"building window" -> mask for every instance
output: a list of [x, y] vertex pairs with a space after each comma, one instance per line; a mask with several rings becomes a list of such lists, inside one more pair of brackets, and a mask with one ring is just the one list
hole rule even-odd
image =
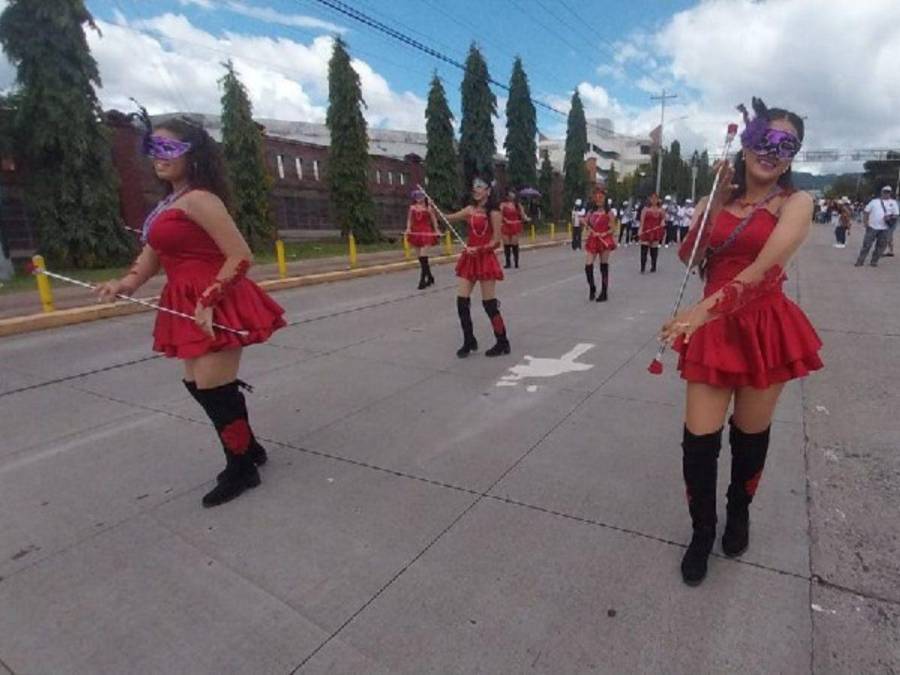
[[304, 179], [303, 178], [302, 163], [302, 159], [299, 157], [295, 157], [295, 166], [297, 177], [300, 180]]
[[399, 181], [401, 186], [407, 185], [406, 184], [406, 174], [402, 172], [400, 172], [399, 177]]
[[284, 156], [279, 153], [276, 157], [277, 172], [280, 179], [284, 179], [285, 177], [284, 160]]
[[375, 174], [375, 180], [376, 184], [381, 184], [382, 180], [382, 177], [380, 169], [376, 169]]
[[313, 176], [315, 181], [319, 181], [320, 177], [319, 170], [319, 160], [313, 160], [312, 162], [313, 172]]
[[393, 185], [393, 173], [392, 171], [388, 171], [387, 174], [388, 179], [388, 183], [389, 185]]

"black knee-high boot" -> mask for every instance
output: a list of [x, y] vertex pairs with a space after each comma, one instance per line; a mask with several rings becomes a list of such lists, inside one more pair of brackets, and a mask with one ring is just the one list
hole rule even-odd
[[420, 266], [420, 278], [418, 286], [418, 290], [422, 290], [426, 288], [428, 284], [427, 281], [427, 275], [426, 270], [427, 258], [421, 255], [418, 259]]
[[716, 491], [717, 465], [721, 444], [722, 430], [704, 435], [694, 435], [685, 426], [683, 440], [683, 474], [693, 530], [692, 538], [681, 563], [682, 576], [685, 583], [692, 586], [698, 585], [706, 576], [709, 556], [714, 543], [717, 518], [716, 509]]
[[642, 274], [645, 273], [648, 254], [649, 246], [642, 244], [640, 247], [640, 270]]
[[[247, 453], [257, 466], [262, 466], [267, 462], [268, 456], [266, 450], [256, 439], [251, 430], [251, 441], [250, 448]], [[210, 411], [206, 409], [204, 400], [198, 395], [198, 389], [196, 382], [183, 380], [184, 386], [191, 395], [204, 410], [211, 419]], [[246, 400], [243, 393], [239, 389], [238, 396], [244, 417], [248, 417], [246, 406]], [[251, 391], [251, 387], [241, 380], [236, 380], [239, 387], [244, 387]], [[221, 481], [224, 475], [224, 471], [216, 478]]]
[[657, 272], [657, 263], [659, 251], [659, 247], [651, 247], [650, 250], [651, 268], [651, 272]]
[[464, 339], [463, 346], [457, 351], [457, 355], [460, 359], [466, 357], [470, 352], [477, 351], [478, 345], [474, 335], [473, 326], [470, 309], [471, 305], [471, 298], [457, 296], [457, 308]]
[[770, 428], [758, 433], [749, 434], [744, 432], [731, 420], [729, 436], [732, 456], [731, 480], [727, 493], [727, 517], [725, 531], [722, 538], [723, 552], [730, 557], [736, 557], [745, 552], [749, 543], [749, 506], [752, 501], [764, 469], [770, 437]]
[[205, 507], [216, 506], [227, 502], [237, 497], [247, 489], [257, 487], [260, 483], [259, 474], [249, 452], [253, 435], [249, 425], [245, 403], [237, 380], [225, 385], [210, 389], [197, 389], [197, 396], [212, 421], [221, 440], [226, 457], [226, 467], [215, 488], [205, 495], [202, 502]]
[[426, 279], [426, 285], [429, 286], [433, 285], [435, 283], [435, 279], [431, 273], [429, 257], [423, 255], [422, 259], [424, 262], [424, 271]]
[[519, 268], [519, 245], [514, 243], [511, 247], [513, 255], [513, 259], [515, 268]]
[[601, 292], [597, 299], [597, 302], [605, 302], [608, 298], [607, 291], [608, 293], [609, 271], [609, 264], [600, 262], [601, 282]]
[[596, 289], [594, 272], [594, 268], [593, 263], [589, 265], [585, 265], [585, 273], [586, 277], [589, 287], [589, 300], [594, 300], [596, 295]]
[[509, 269], [511, 266], [511, 262], [512, 246], [508, 244], [504, 244], [503, 248], [504, 248], [505, 263], [504, 268]]
[[511, 349], [507, 336], [505, 324], [499, 310], [499, 301], [495, 299], [483, 301], [483, 306], [490, 319], [493, 330], [496, 340], [496, 344], [491, 348], [485, 352], [485, 355], [491, 357], [510, 353]]

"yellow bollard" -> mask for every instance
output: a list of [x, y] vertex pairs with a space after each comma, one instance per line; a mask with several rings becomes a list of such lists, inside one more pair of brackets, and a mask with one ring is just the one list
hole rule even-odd
[[567, 234], [569, 239], [572, 239], [573, 234], [571, 221], [567, 223]]
[[550, 225], [550, 238], [551, 240], [555, 238], [555, 223], [551, 222]]
[[357, 247], [356, 243], [355, 238], [352, 232], [348, 235], [349, 251], [349, 263], [351, 268], [357, 267]]
[[453, 255], [453, 246], [450, 232], [448, 229], [445, 233], [444, 243], [445, 255]]
[[412, 255], [411, 247], [407, 237], [404, 233], [403, 238], [404, 259], [411, 259]]
[[286, 278], [287, 274], [285, 251], [283, 240], [278, 239], [275, 243], [278, 268], [280, 278]]
[[534, 242], [536, 238], [536, 232], [535, 225], [533, 222], [530, 226], [530, 239], [533, 243]]
[[[38, 272], [35, 276], [39, 294], [44, 312], [53, 312], [55, 310], [51, 285], [49, 277]], [[46, 269], [43, 257], [39, 255], [34, 255], [32, 261], [35, 268], [42, 271]]]

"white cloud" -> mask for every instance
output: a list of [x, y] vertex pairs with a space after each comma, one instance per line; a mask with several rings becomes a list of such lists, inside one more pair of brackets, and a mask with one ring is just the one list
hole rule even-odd
[[[99, 64], [104, 85], [99, 94], [104, 106], [131, 109], [130, 96], [138, 99], [153, 113], [178, 110], [211, 113], [220, 112], [220, 91], [216, 82], [223, 74], [222, 62], [230, 58], [248, 91], [256, 116], [292, 120], [323, 122], [327, 106], [327, 66], [332, 50], [332, 37], [319, 36], [306, 43], [287, 39], [228, 32], [222, 35], [214, 35], [194, 25], [183, 15], [165, 14], [125, 25], [99, 22], [104, 36], [88, 35], [90, 46]], [[424, 130], [424, 100], [410, 92], [397, 92], [364, 61], [355, 58], [352, 64], [360, 75], [364, 100], [369, 104], [364, 114], [371, 125], [413, 130]]]
[[670, 74], [681, 83], [697, 90], [695, 113], [704, 112], [697, 125], [691, 120], [690, 127], [705, 137], [710, 147], [717, 145], [726, 121], [739, 119], [734, 107], [739, 101], [749, 103], [752, 95], [760, 96], [770, 105], [785, 107], [808, 116], [806, 146], [848, 148], [896, 146], [900, 141], [900, 72], [896, 67], [900, 46], [900, 4], [894, 0], [867, 0], [858, 4], [833, 0], [781, 0], [777, 2], [756, 2], [749, 0], [710, 0], [676, 15], [655, 37], [655, 47], [669, 59]]
[[333, 32], [345, 33], [347, 29], [336, 24], [305, 15], [291, 14], [285, 14], [267, 7], [257, 7], [233, 0], [229, 0], [224, 4], [225, 8], [234, 13], [270, 23], [289, 27], [312, 28]]
[[179, 4], [182, 6], [192, 6], [190, 5], [198, 6], [205, 9], [212, 9], [213, 5], [212, 0], [179, 0]]

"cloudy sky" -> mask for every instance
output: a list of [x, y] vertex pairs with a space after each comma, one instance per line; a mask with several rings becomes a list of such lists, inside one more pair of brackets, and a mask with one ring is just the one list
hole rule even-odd
[[[717, 147], [727, 122], [738, 120], [733, 105], [754, 95], [807, 117], [807, 149], [900, 147], [900, 3], [896, 0], [767, 0], [576, 2], [572, 0], [399, 0], [346, 0], [347, 4], [461, 62], [472, 40], [482, 46], [493, 78], [507, 82], [515, 54], [523, 58], [534, 96], [566, 112], [572, 89], [579, 88], [589, 116], [610, 118], [619, 132], [644, 135], [659, 121], [659, 108], [649, 97], [664, 87], [678, 95], [667, 110], [666, 138], [678, 138], [688, 149]], [[137, 98], [154, 113], [168, 111], [218, 112], [221, 62], [233, 58], [259, 116], [323, 122], [327, 96], [327, 66], [333, 34], [341, 34], [347, 40], [363, 85], [369, 123], [381, 127], [423, 131], [428, 80], [435, 70], [444, 80], [454, 111], [458, 112], [460, 71], [311, 0], [87, 0], [102, 34], [89, 33], [89, 41], [102, 73], [104, 106], [130, 110], [129, 96]], [[565, 118], [539, 108], [539, 128], [551, 136], [564, 134]], [[14, 69], [0, 55], [0, 91], [13, 85]], [[852, 169], [852, 164], [811, 166], [815, 170]], [[505, 119], [497, 120], [497, 136], [502, 141]]]

